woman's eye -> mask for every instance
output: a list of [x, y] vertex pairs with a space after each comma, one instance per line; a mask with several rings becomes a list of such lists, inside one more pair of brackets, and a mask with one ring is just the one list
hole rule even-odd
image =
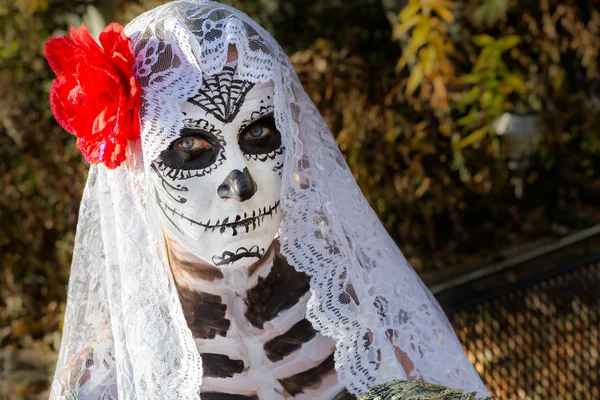
[[246, 128], [241, 134], [239, 141], [240, 149], [247, 155], [252, 155], [267, 154], [278, 149], [281, 145], [281, 134], [277, 129], [274, 121], [272, 115], [267, 115]]
[[249, 128], [248, 132], [244, 135], [244, 139], [247, 140], [252, 140], [259, 139], [263, 138], [267, 136], [271, 133], [271, 129], [267, 127], [259, 125]]
[[203, 139], [196, 137], [185, 137], [176, 141], [174, 146], [176, 150], [188, 151], [193, 150], [206, 149], [212, 147], [209, 143]]

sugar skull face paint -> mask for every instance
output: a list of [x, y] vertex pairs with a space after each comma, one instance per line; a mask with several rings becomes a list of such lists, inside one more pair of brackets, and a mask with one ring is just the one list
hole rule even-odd
[[154, 170], [153, 179], [157, 201], [166, 233], [195, 255], [219, 267], [251, 263], [262, 257], [277, 233], [281, 222], [280, 203], [281, 176], [284, 151], [281, 136], [274, 123], [273, 83], [257, 84], [242, 80], [237, 76], [235, 66], [226, 65], [221, 73], [207, 77], [198, 93], [182, 104], [181, 111], [184, 116], [184, 127], [181, 131], [181, 137], [172, 142], [152, 164]]

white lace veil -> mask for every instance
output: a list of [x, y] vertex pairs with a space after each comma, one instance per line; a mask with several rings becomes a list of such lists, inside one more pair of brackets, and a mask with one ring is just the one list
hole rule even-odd
[[92, 165], [81, 205], [60, 354], [51, 394], [51, 398], [119, 399], [198, 399], [202, 374], [201, 361], [183, 314], [168, 264], [155, 201], [149, 178], [151, 161], [178, 135], [182, 124], [180, 104], [199, 90], [203, 75], [217, 74], [225, 63], [229, 45], [235, 44], [238, 54], [238, 75], [254, 82], [275, 81], [275, 118], [286, 148], [281, 195], [283, 221], [280, 229], [281, 251], [292, 266], [310, 276], [312, 296], [307, 307], [307, 318], [321, 333], [336, 340], [335, 366], [339, 377], [351, 393], [360, 394], [373, 385], [393, 379], [417, 378], [484, 394], [488, 393], [466, 356], [442, 310], [400, 252], [364, 198], [323, 119], [302, 88], [290, 62], [274, 39], [244, 13], [218, 3], [186, 0], [169, 3], [139, 16], [126, 27], [126, 34], [132, 39], [138, 81], [142, 87], [141, 141], [130, 143], [127, 164], [110, 171], [102, 165]]

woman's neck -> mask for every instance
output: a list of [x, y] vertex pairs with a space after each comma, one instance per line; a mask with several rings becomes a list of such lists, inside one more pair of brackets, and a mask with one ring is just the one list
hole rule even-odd
[[199, 290], [213, 293], [220, 288], [227, 288], [237, 290], [243, 290], [254, 284], [263, 270], [268, 270], [272, 264], [273, 259], [279, 251], [279, 242], [276, 238], [263, 256], [259, 259], [242, 258], [225, 265], [217, 266], [213, 263], [199, 257], [166, 234], [164, 236], [169, 262], [177, 286], [186, 286], [193, 290]]

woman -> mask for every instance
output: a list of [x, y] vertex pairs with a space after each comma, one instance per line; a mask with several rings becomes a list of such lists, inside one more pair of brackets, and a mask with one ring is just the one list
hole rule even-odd
[[395, 379], [421, 379], [484, 394], [486, 389], [466, 357], [445, 316], [385, 230], [359, 190], [324, 121], [303, 90], [288, 59], [272, 37], [242, 12], [210, 1], [176, 1], [150, 11], [133, 20], [122, 32], [113, 24], [100, 36], [101, 48], [90, 42], [84, 29], [72, 31], [71, 38], [52, 39], [47, 46], [48, 60], [58, 76], [51, 94], [52, 109], [63, 127], [78, 136], [78, 145], [92, 164], [81, 207], [61, 349], [51, 396], [56, 398], [149, 399], [201, 398], [206, 399], [351, 399], [373, 385]]

